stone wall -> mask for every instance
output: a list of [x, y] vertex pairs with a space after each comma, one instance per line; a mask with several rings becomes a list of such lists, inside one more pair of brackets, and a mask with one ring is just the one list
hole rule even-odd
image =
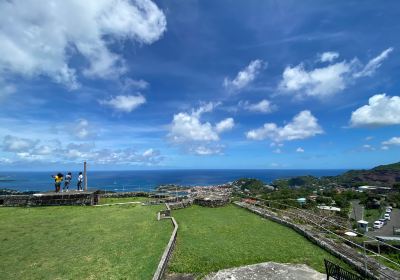
[[145, 192], [117, 192], [115, 193], [104, 193], [100, 194], [100, 198], [116, 198], [133, 197], [149, 197], [149, 193]]
[[186, 208], [191, 206], [194, 203], [190, 200], [184, 200], [180, 202], [173, 202], [166, 204], [168, 205], [170, 209], [175, 210]]
[[[173, 217], [169, 216], [171, 217], [164, 217], [171, 219], [172, 225], [173, 223], [174, 228], [167, 246], [165, 249], [158, 266], [156, 271], [152, 279], [155, 280], [162, 280], [169, 261], [171, 257], [176, 244], [178, 225]], [[171, 211], [171, 210], [168, 204], [165, 205], [167, 209], [163, 211]], [[159, 218], [160, 217], [160, 213], [158, 213]]]
[[193, 202], [194, 204], [199, 205], [205, 207], [212, 207], [210, 208], [217, 207], [221, 207], [227, 205], [230, 201], [228, 197], [222, 197], [218, 198], [214, 198], [210, 199], [206, 198], [195, 198]]
[[30, 207], [37, 206], [50, 206], [73, 205], [96, 205], [98, 200], [97, 199], [97, 195], [92, 192], [81, 192], [77, 193], [57, 193], [26, 195], [0, 195], [0, 206], [7, 206], [11, 207], [20, 206]]

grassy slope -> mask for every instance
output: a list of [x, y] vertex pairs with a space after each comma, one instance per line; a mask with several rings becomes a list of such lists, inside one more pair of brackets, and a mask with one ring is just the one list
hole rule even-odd
[[382, 217], [383, 217], [384, 211], [381, 209], [365, 209], [364, 218], [366, 221], [370, 222], [369, 226], [372, 227], [374, 222]]
[[33, 208], [0, 208], [0, 270], [2, 279], [147, 279], [151, 279], [170, 236], [172, 228], [169, 221], [156, 222], [156, 213], [161, 207], [130, 205], [128, 206], [94, 207], [55, 207]]
[[231, 205], [223, 208], [202, 208], [197, 206], [172, 212], [179, 225], [177, 247], [170, 268], [172, 272], [187, 273], [193, 273], [202, 275], [225, 268], [270, 261], [285, 263], [297, 263], [306, 264], [322, 272], [324, 271], [323, 259], [327, 258], [337, 263], [340, 261], [292, 230], [278, 224], [262, 218], [243, 209]]

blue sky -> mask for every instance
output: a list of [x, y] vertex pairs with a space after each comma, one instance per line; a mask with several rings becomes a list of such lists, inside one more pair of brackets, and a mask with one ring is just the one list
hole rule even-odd
[[270, 1], [127, 1], [66, 1], [49, 4], [18, 0], [0, 2], [0, 170], [36, 170], [62, 168], [77, 168], [85, 159], [95, 169], [236, 168], [276, 168], [280, 169], [363, 168], [399, 161], [400, 151], [400, 99], [399, 95], [400, 45], [400, 3], [396, 1], [362, 1]]

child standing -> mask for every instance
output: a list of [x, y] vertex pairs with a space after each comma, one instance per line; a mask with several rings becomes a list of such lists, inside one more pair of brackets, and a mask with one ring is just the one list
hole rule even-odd
[[67, 192], [69, 191], [69, 186], [72, 179], [72, 175], [71, 172], [67, 172], [69, 173], [65, 176], [64, 187], [63, 189]]
[[83, 177], [82, 172], [79, 172], [77, 187], [78, 192], [79, 191], [83, 191], [82, 188]]

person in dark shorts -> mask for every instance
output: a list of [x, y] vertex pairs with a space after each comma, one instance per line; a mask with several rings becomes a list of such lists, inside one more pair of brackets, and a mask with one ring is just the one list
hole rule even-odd
[[82, 172], [79, 172], [78, 180], [77, 185], [77, 190], [79, 191], [83, 191], [82, 188], [83, 177]]
[[56, 174], [58, 175], [52, 175], [52, 179], [53, 177], [55, 181], [55, 192], [60, 192], [61, 184], [61, 183], [63, 180], [63, 174], [61, 173]]
[[65, 176], [64, 186], [63, 190], [67, 192], [69, 191], [69, 186], [72, 179], [72, 175], [71, 172], [67, 172], [69, 173]]

